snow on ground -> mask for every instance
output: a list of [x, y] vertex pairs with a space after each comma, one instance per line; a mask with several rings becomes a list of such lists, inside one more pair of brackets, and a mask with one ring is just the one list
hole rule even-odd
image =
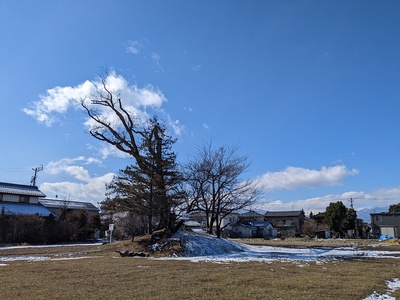
[[84, 243], [80, 244], [63, 244], [45, 245], [34, 245], [16, 246], [0, 247], [0, 251], [3, 250], [17, 249], [32, 248], [45, 248], [64, 247], [83, 246], [98, 246], [104, 244], [102, 243]]
[[[88, 258], [93, 258], [91, 257], [84, 257], [86, 256], [74, 257], [70, 256], [66, 257], [57, 257], [39, 256], [12, 256], [8, 257], [0, 257], [0, 262], [22, 261], [31, 261], [29, 262], [36, 261], [34, 262], [41, 261], [46, 261], [53, 260], [51, 261], [70, 260], [74, 260]], [[0, 264], [0, 266], [5, 266], [8, 264]]]
[[400, 280], [397, 278], [396, 278], [392, 280], [394, 281], [389, 281], [385, 282], [387, 283], [388, 290], [386, 294], [379, 294], [376, 292], [365, 298], [362, 300], [396, 300], [396, 298], [391, 296], [391, 293], [397, 290], [398, 289], [400, 289]]
[[204, 261], [223, 262], [269, 261], [275, 260], [284, 261], [320, 261], [355, 258], [384, 258], [395, 257], [399, 258], [400, 251], [382, 251], [360, 250], [353, 247], [331, 248], [290, 248], [267, 246], [257, 246], [241, 244], [230, 240], [220, 239], [205, 235], [182, 233], [178, 233], [174, 238], [180, 239], [182, 244], [181, 256], [175, 256], [172, 258], [162, 258], [165, 259], [175, 259], [188, 260], [194, 262]]
[[[60, 257], [55, 256], [51, 257], [47, 256], [10, 256], [0, 257], [0, 267], [7, 266], [4, 262], [19, 261], [28, 261], [32, 262], [33, 261], [37, 262], [38, 261], [61, 260], [74, 260], [79, 259], [90, 258], [92, 257], [78, 256], [74, 253], [70, 253], [68, 256]], [[0, 251], [3, 250], [24, 249], [27, 248], [51, 248], [62, 247], [85, 246], [98, 246], [103, 244], [101, 243], [88, 243], [84, 244], [70, 244], [48, 245], [34, 245], [16, 246], [0, 247]]]

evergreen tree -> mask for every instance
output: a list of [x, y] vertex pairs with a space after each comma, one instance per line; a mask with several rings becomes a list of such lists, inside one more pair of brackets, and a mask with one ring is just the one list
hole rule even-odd
[[[131, 110], [124, 107], [120, 92], [115, 92], [109, 88], [109, 75], [106, 71], [101, 77], [102, 85], [88, 102], [85, 98], [80, 102], [91, 120], [89, 132], [92, 136], [113, 146], [120, 151], [129, 155], [136, 161], [131, 168], [132, 173], [122, 177], [123, 182], [132, 175], [138, 180], [135, 184], [138, 190], [142, 189], [141, 184], [150, 183], [146, 188], [144, 201], [148, 201], [150, 214], [154, 214], [154, 205], [157, 206], [158, 228], [165, 228], [167, 233], [175, 230], [173, 209], [175, 197], [174, 185], [178, 178], [175, 163], [175, 154], [170, 150], [175, 140], [166, 135], [165, 126], [159, 124], [156, 117], [148, 121], [149, 126]], [[114, 182], [110, 185], [111, 193], [116, 192], [115, 199], [134, 198], [130, 201], [139, 201], [135, 195], [144, 191], [135, 191], [132, 198], [123, 192], [128, 189], [119, 190], [118, 185], [114, 186]], [[104, 206], [117, 208], [118, 205], [106, 202]]]
[[149, 233], [152, 233], [154, 220], [158, 219], [158, 225], [155, 229], [167, 229], [172, 232], [175, 231], [174, 224], [174, 210], [181, 202], [181, 193], [179, 189], [179, 185], [182, 179], [176, 163], [176, 155], [171, 149], [176, 140], [165, 134], [166, 128], [158, 122], [158, 118], [154, 117], [150, 121], [149, 125], [143, 132], [142, 142], [138, 148], [141, 154], [139, 163], [127, 167], [123, 170], [120, 170], [118, 174], [107, 187], [109, 192], [106, 201], [102, 203], [102, 208], [118, 211], [123, 211], [134, 212], [135, 214], [147, 217]]
[[347, 210], [344, 204], [340, 201], [339, 201], [335, 203], [330, 203], [326, 210], [326, 212], [324, 218], [324, 223], [328, 225], [331, 230], [339, 234], [343, 234], [343, 223], [346, 217], [346, 214]]
[[400, 212], [400, 203], [396, 204], [390, 205], [389, 210], [389, 212], [393, 213], [398, 212]]
[[355, 229], [355, 225], [357, 217], [357, 213], [356, 212], [353, 208], [348, 208], [350, 209], [347, 209], [345, 218], [343, 224], [344, 229], [349, 230], [353, 230]]

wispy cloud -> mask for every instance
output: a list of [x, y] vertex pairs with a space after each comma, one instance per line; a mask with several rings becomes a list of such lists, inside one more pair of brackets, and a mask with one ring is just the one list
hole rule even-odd
[[140, 53], [143, 48], [143, 44], [138, 41], [136, 41], [128, 40], [126, 43], [126, 51], [131, 54], [136, 55]]
[[107, 159], [109, 156], [114, 157], [127, 158], [131, 157], [126, 153], [119, 150], [114, 146], [106, 143], [102, 143], [102, 146], [98, 151], [100, 155], [103, 160]]
[[320, 170], [315, 170], [288, 166], [285, 170], [277, 172], [268, 172], [262, 175], [255, 180], [260, 188], [268, 192], [276, 190], [288, 190], [306, 187], [318, 187], [340, 185], [347, 176], [352, 176], [359, 173], [359, 171], [355, 169], [349, 170], [343, 165], [336, 165], [338, 166], [328, 167], [323, 166]]
[[159, 54], [153, 52], [151, 55], [151, 60], [152, 58], [153, 63], [161, 73], [164, 73], [164, 70], [162, 66], [160, 60], [161, 62], [161, 58]]
[[128, 53], [134, 55], [139, 55], [144, 58], [146, 59], [150, 59], [152, 63], [156, 68], [158, 73], [159, 72], [164, 73], [164, 69], [161, 63], [161, 56], [155, 51], [152, 49], [154, 48], [148, 40], [136, 41], [138, 40], [128, 40], [125, 44], [125, 48], [127, 52]]
[[208, 129], [206, 130], [210, 129], [209, 125], [205, 123], [202, 124], [203, 128]]
[[197, 65], [192, 66], [192, 70], [195, 71], [200, 71], [202, 67], [203, 66], [199, 64], [195, 64]]

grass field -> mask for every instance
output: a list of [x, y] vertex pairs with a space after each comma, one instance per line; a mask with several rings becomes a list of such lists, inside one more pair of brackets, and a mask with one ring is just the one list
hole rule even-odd
[[[216, 263], [208, 262], [194, 263], [186, 261], [143, 258], [121, 257], [108, 246], [93, 246], [46, 248], [31, 248], [0, 251], [0, 257], [12, 255], [46, 256], [53, 259], [70, 258], [82, 258], [65, 260], [27, 261], [21, 260], [2, 262], [5, 266], [0, 266], [0, 298], [5, 299], [362, 299], [373, 292], [386, 293], [387, 289], [385, 281], [400, 277], [400, 259], [387, 258], [371, 259], [338, 260], [322, 262], [278, 262]], [[400, 300], [400, 293], [398, 289], [392, 296]]]

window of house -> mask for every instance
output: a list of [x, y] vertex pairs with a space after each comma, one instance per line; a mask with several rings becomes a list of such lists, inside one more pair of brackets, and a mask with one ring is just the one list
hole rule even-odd
[[283, 225], [286, 226], [292, 226], [292, 220], [283, 220]]
[[24, 203], [29, 203], [29, 196], [20, 196], [19, 201], [19, 202]]
[[381, 222], [382, 220], [382, 216], [380, 215], [376, 215], [375, 218], [376, 223], [377, 222]]
[[0, 193], [0, 202], [3, 201], [3, 194]]

